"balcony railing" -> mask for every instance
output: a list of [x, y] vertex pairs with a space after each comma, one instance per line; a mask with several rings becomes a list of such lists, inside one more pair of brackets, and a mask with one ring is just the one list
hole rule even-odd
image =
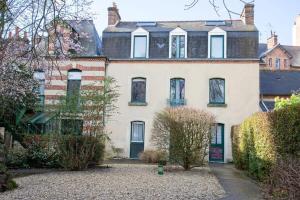
[[182, 106], [186, 105], [186, 100], [184, 99], [168, 99], [167, 102], [168, 105], [172, 107]]

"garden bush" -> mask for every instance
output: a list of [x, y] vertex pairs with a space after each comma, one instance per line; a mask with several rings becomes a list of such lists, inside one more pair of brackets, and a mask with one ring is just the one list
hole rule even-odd
[[103, 159], [105, 146], [102, 140], [93, 136], [82, 136], [66, 135], [60, 137], [58, 141], [57, 146], [58, 152], [60, 156], [60, 163], [62, 167], [68, 170], [82, 170], [87, 168], [89, 164], [95, 163], [99, 164]]
[[27, 158], [28, 165], [31, 167], [38, 168], [55, 168], [60, 167], [59, 159], [59, 155], [55, 148], [55, 142], [58, 138], [60, 136], [54, 135], [25, 135], [23, 141], [23, 142], [26, 146]]
[[27, 151], [26, 149], [16, 148], [14, 148], [7, 151], [6, 156], [5, 162], [7, 167], [10, 168], [28, 168], [30, 167], [28, 163], [27, 156], [28, 156]]
[[7, 171], [7, 169], [5, 165], [0, 162], [0, 192], [3, 192], [7, 190], [11, 190], [17, 188], [18, 186], [14, 180], [12, 180], [10, 175]]
[[274, 139], [271, 129], [271, 125], [269, 121], [269, 113], [257, 113], [247, 119], [238, 127], [233, 128], [232, 136], [233, 150], [234, 163], [236, 167], [240, 169], [247, 170], [251, 176], [255, 177], [256, 179], [261, 180], [268, 175], [272, 165], [275, 162], [276, 154]]
[[195, 166], [200, 166], [204, 164], [204, 160], [207, 155], [210, 140], [211, 128], [215, 121], [214, 116], [209, 113], [200, 110], [184, 107], [180, 107], [176, 108], [168, 108], [156, 114], [153, 124], [152, 136], [151, 140], [158, 150], [168, 153], [168, 160], [172, 163], [178, 164], [182, 166], [185, 170], [188, 170]]
[[273, 167], [269, 176], [266, 182], [265, 183], [265, 194], [267, 199], [280, 199], [299, 200], [300, 198], [300, 157], [288, 156], [284, 158], [278, 158], [276, 163]]
[[270, 119], [272, 127], [272, 129], [275, 139], [277, 149], [276, 149], [278, 154], [282, 156], [289, 155], [296, 156], [300, 156], [300, 104], [296, 104], [296, 105], [287, 106], [270, 113]]
[[150, 150], [146, 150], [139, 155], [139, 159], [144, 162], [147, 163], [154, 163], [165, 162], [166, 160], [166, 153], [162, 151], [156, 150], [152, 150], [148, 149]]
[[[282, 160], [288, 161], [292, 163], [297, 163], [296, 158], [299, 158], [300, 154], [300, 105], [298, 104], [292, 105], [286, 105], [272, 112], [264, 113], [257, 113], [247, 119], [240, 125], [232, 128], [232, 143], [234, 163], [237, 168], [247, 170], [250, 175], [261, 181], [264, 181], [268, 179], [267, 185], [271, 183], [273, 178], [274, 180], [278, 177], [274, 177], [274, 173], [281, 173], [289, 176], [290, 171], [287, 173], [280, 164], [284, 163]], [[295, 170], [299, 170], [299, 168], [292, 168]]]

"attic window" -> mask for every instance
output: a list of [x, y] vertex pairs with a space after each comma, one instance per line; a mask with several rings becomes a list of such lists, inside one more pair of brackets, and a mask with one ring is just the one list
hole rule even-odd
[[156, 26], [157, 23], [155, 22], [139, 22], [135, 25], [138, 27], [152, 27]]
[[222, 20], [217, 20], [213, 21], [206, 21], [205, 24], [207, 26], [225, 26], [226, 24], [226, 22]]

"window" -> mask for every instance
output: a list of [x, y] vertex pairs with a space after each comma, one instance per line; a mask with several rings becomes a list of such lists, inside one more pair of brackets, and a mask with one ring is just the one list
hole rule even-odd
[[209, 84], [209, 103], [212, 104], [225, 104], [225, 80], [223, 79], [217, 78], [213, 78], [215, 79], [210, 79]]
[[132, 32], [131, 37], [131, 58], [148, 58], [149, 56], [149, 32], [144, 29], [141, 27], [140, 27], [136, 29], [136, 30]]
[[269, 58], [269, 62], [268, 60], [269, 63], [269, 67], [272, 67], [272, 58]]
[[140, 143], [144, 142], [144, 137], [145, 123], [140, 121], [134, 121], [132, 122], [131, 123], [131, 142], [142, 142]]
[[181, 78], [174, 78], [170, 80], [170, 105], [172, 106], [176, 106], [185, 105], [185, 80]]
[[79, 106], [80, 87], [81, 85], [81, 71], [76, 69], [71, 69], [73, 70], [69, 70], [68, 75], [67, 92], [67, 103], [74, 104], [78, 104]]
[[216, 59], [227, 58], [227, 32], [222, 29], [219, 27], [215, 27], [215, 28], [208, 32], [208, 58], [212, 58]]
[[214, 124], [216, 125], [212, 126], [211, 139], [211, 144], [223, 144], [223, 140], [224, 140], [223, 136], [224, 124]]
[[211, 36], [211, 45], [210, 54], [210, 58], [224, 58], [224, 36], [218, 35], [213, 35], [215, 36]]
[[276, 61], [275, 66], [278, 71], [280, 68], [280, 59], [278, 58], [276, 58]]
[[81, 135], [83, 130], [83, 120], [75, 119], [62, 119], [61, 122], [61, 133], [65, 135], [72, 134]]
[[45, 74], [43, 71], [37, 71], [35, 72], [34, 73], [34, 78], [38, 81], [39, 85], [37, 89], [35, 90], [39, 97], [40, 106], [43, 107], [45, 102]]
[[134, 58], [146, 58], [147, 46], [147, 36], [135, 36], [134, 39]]
[[183, 35], [173, 35], [172, 38], [172, 58], [185, 58], [185, 36]]
[[146, 79], [144, 78], [133, 78], [132, 81], [131, 101], [131, 102], [140, 103], [145, 103], [146, 101]]
[[170, 32], [169, 39], [169, 58], [178, 58], [176, 59], [183, 58], [187, 58], [187, 32], [181, 28], [179, 27], [177, 27], [177, 28]]

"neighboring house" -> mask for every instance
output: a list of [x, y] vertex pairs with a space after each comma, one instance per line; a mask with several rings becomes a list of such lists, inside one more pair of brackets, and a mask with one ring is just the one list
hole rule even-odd
[[[54, 67], [49, 73], [39, 70], [36, 71], [34, 75], [36, 79], [40, 81], [40, 86], [38, 90], [42, 107], [57, 104], [61, 96], [77, 94], [82, 90], [91, 90], [89, 89], [102, 90], [103, 82], [105, 75], [106, 57], [100, 56], [101, 43], [99, 37], [92, 20], [83, 20], [81, 21], [69, 20], [61, 23], [55, 30], [50, 27], [49, 42], [47, 42], [49, 53], [53, 54], [53, 56], [59, 56], [61, 50], [65, 53], [70, 53], [67, 59], [59, 60], [56, 67]], [[53, 126], [62, 127], [61, 132], [62, 134], [64, 131], [63, 127], [67, 127], [69, 124], [73, 124], [67, 119], [53, 122], [55, 116], [45, 112], [39, 112], [27, 120], [29, 125], [29, 129], [34, 132], [51, 132], [54, 128]], [[76, 42], [80, 44], [81, 50], [79, 53], [74, 52], [73, 49], [69, 49], [69, 42], [73, 42], [74, 36], [76, 36]], [[78, 133], [82, 133], [84, 129], [84, 122], [81, 118], [75, 122]], [[58, 46], [57, 38], [53, 36], [54, 31], [57, 31], [61, 37], [60, 42], [63, 47]]]
[[275, 33], [271, 33], [271, 37], [269, 38], [268, 39], [267, 44], [260, 44], [259, 47], [259, 56], [261, 61], [260, 64], [260, 69], [265, 70], [300, 70], [300, 46], [295, 46], [281, 45], [278, 41], [278, 37]]
[[120, 97], [117, 103], [119, 114], [113, 117], [107, 127], [111, 133], [110, 137], [114, 146], [124, 149], [124, 157], [137, 158], [139, 153], [146, 149], [153, 148], [150, 142], [153, 119], [156, 113], [167, 107], [188, 106], [208, 111], [216, 116], [217, 123], [214, 129], [212, 143], [210, 147], [209, 157], [210, 161], [227, 162], [232, 160], [230, 132], [233, 125], [239, 124], [247, 117], [259, 110], [259, 61], [257, 56], [258, 46], [258, 31], [254, 24], [254, 5], [247, 4], [239, 20], [212, 21], [207, 20], [195, 21], [172, 21], [130, 22], [122, 21], [116, 4], [108, 9], [108, 26], [103, 32], [102, 38], [103, 54], [110, 59], [109, 64], [106, 69], [107, 75], [115, 78], [120, 88]]
[[288, 70], [283, 71], [275, 70], [277, 71], [265, 70], [261, 70], [260, 73], [260, 91], [261, 99], [260, 104], [261, 110], [265, 112], [273, 110], [275, 102], [274, 101], [276, 97], [282, 98], [286, 98], [290, 97], [293, 93], [294, 92], [296, 92], [300, 90], [300, 71]]
[[299, 92], [300, 88], [300, 45], [299, 41], [300, 35], [300, 16], [297, 16], [293, 29], [293, 45], [295, 46], [282, 45], [278, 43], [278, 37], [275, 33], [271, 33], [271, 37], [267, 39], [267, 44], [259, 44], [260, 70], [260, 106], [262, 111], [271, 111], [274, 109], [275, 99], [277, 97], [282, 98], [286, 98], [290, 97], [292, 93]]

